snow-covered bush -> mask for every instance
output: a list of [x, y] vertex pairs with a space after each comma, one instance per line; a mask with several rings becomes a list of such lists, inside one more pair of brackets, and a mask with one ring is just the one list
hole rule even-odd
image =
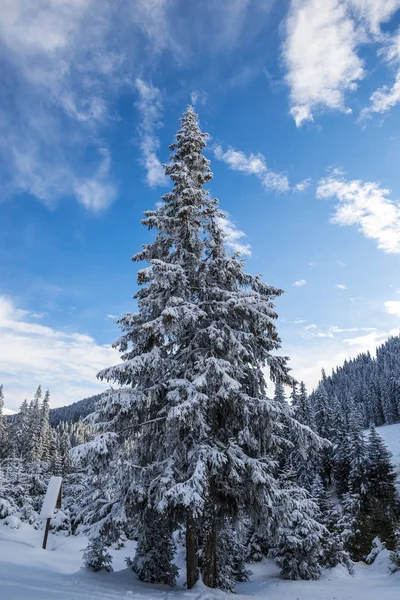
[[107, 546], [103, 538], [100, 535], [99, 537], [92, 539], [89, 543], [83, 554], [83, 559], [85, 566], [96, 572], [102, 570], [110, 572], [113, 570], [112, 565], [112, 558], [107, 548]]

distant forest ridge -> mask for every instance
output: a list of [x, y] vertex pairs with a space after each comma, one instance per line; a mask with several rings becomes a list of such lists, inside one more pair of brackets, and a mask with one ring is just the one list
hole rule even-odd
[[[345, 361], [343, 365], [335, 368], [329, 376], [324, 373], [316, 389], [322, 386], [325, 388], [331, 404], [339, 403], [341, 410], [348, 414], [353, 403], [358, 407], [365, 427], [373, 423], [377, 426], [394, 423], [400, 421], [400, 335], [390, 338], [376, 349], [375, 356], [368, 352], [359, 354], [356, 358]], [[102, 393], [76, 401], [70, 405], [50, 409], [49, 422], [54, 429], [62, 422], [76, 423], [94, 411], [96, 402], [101, 398]], [[9, 415], [8, 419], [11, 423], [16, 415]], [[312, 402], [315, 391], [309, 396]]]
[[333, 369], [332, 374], [328, 376], [323, 372], [322, 377], [316, 389], [310, 396], [311, 400], [315, 399], [321, 389], [328, 395], [329, 404], [333, 409], [338, 408], [344, 415], [348, 415], [355, 406], [360, 416], [363, 426], [368, 427], [372, 422], [377, 426], [395, 423], [400, 421], [400, 336], [393, 336], [377, 348], [374, 356], [369, 352], [359, 354], [355, 359], [346, 360], [342, 366]]

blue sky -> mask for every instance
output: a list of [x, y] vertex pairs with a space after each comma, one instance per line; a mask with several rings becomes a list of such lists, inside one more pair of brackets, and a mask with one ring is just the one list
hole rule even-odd
[[169, 187], [160, 164], [169, 160], [168, 148], [178, 127], [178, 118], [190, 101], [195, 104], [203, 128], [211, 134], [207, 151], [215, 177], [209, 187], [229, 216], [226, 226], [228, 246], [242, 249], [250, 270], [287, 291], [277, 304], [283, 353], [290, 356], [294, 374], [313, 387], [323, 366], [329, 370], [346, 358], [374, 347], [400, 328], [400, 178], [398, 165], [400, 150], [400, 0], [296, 0], [290, 1], [246, 0], [187, 2], [180, 0], [133, 0], [116, 3], [106, 0], [43, 0], [6, 0], [0, 20], [0, 61], [3, 77], [0, 92], [0, 380], [4, 385], [7, 406], [15, 409], [40, 384], [51, 389], [54, 405], [63, 405], [102, 389], [95, 376], [98, 370], [119, 360], [110, 345], [118, 335], [114, 317], [135, 309], [136, 267], [129, 259], [150, 237], [140, 223], [142, 211], [154, 205]]

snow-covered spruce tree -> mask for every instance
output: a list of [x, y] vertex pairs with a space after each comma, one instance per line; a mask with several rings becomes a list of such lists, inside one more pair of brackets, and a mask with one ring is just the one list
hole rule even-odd
[[310, 497], [306, 490], [297, 486], [295, 473], [288, 468], [282, 473], [283, 486], [287, 493], [283, 496], [280, 511], [277, 515], [279, 522], [279, 534], [276, 546], [271, 550], [271, 554], [280, 568], [284, 579], [318, 579], [321, 573], [321, 558], [323, 547], [323, 538], [326, 533], [326, 529], [318, 520], [320, 516], [318, 505]]
[[53, 442], [53, 437], [49, 421], [50, 405], [50, 393], [48, 389], [45, 393], [40, 409], [40, 460], [49, 463], [50, 461]]
[[10, 443], [6, 418], [3, 413], [4, 409], [4, 400], [3, 385], [0, 385], [0, 461], [8, 456], [10, 449]]
[[85, 566], [96, 572], [103, 570], [110, 572], [112, 570], [112, 557], [107, 548], [107, 545], [101, 536], [99, 536], [90, 541], [83, 554], [83, 559]]
[[173, 563], [175, 551], [172, 535], [171, 521], [157, 511], [153, 510], [148, 510], [142, 517], [141, 525], [136, 554], [133, 560], [128, 559], [127, 563], [138, 576], [141, 581], [152, 583], [163, 583], [169, 585], [173, 585], [178, 574], [178, 569]]
[[[306, 447], [302, 444], [296, 443], [290, 453], [290, 463], [293, 470], [296, 474], [296, 480], [299, 485], [310, 491], [317, 475], [321, 467], [321, 451], [313, 445]], [[294, 416], [300, 423], [309, 427], [315, 430], [315, 424], [310, 403], [309, 403], [305, 384], [301, 382], [300, 387], [300, 391], [295, 400], [294, 411]], [[323, 449], [322, 453], [325, 453], [325, 449]]]
[[367, 479], [367, 489], [365, 495], [366, 509], [370, 517], [371, 535], [378, 536], [384, 542], [388, 549], [393, 550], [395, 546], [395, 540], [397, 524], [397, 517], [399, 509], [399, 499], [397, 498], [395, 484], [396, 474], [391, 463], [391, 456], [376, 430], [375, 426], [371, 425], [368, 441], [366, 477]]
[[42, 449], [41, 440], [42, 423], [41, 406], [42, 393], [41, 386], [39, 385], [32, 401], [30, 402], [28, 414], [29, 414], [28, 427], [27, 436], [28, 434], [28, 450], [26, 458], [29, 462], [35, 462], [41, 460], [41, 453]]
[[15, 440], [14, 442], [17, 456], [21, 458], [26, 458], [28, 454], [29, 450], [30, 442], [30, 420], [29, 407], [26, 398], [22, 403], [19, 411], [16, 418], [16, 422], [13, 428], [13, 431], [15, 436]]
[[[334, 432], [333, 425], [333, 414], [329, 398], [324, 383], [325, 374], [323, 370], [322, 382], [318, 386], [314, 393], [314, 399], [315, 419], [317, 431], [320, 436], [330, 441], [332, 440]], [[320, 464], [321, 476], [326, 485], [332, 484], [332, 447], [328, 446], [322, 450]]]
[[217, 526], [225, 514], [235, 515], [242, 508], [266, 519], [281, 498], [276, 472], [277, 433], [272, 427], [290, 410], [266, 398], [263, 368], [267, 363], [273, 380], [291, 383], [285, 359], [274, 354], [281, 344], [275, 326], [276, 314], [272, 300], [282, 292], [262, 282], [260, 277], [245, 274], [243, 261], [227, 253], [220, 221], [224, 216], [203, 186], [212, 178], [208, 160], [203, 155], [207, 135], [201, 132], [193, 109], [189, 107], [183, 116], [181, 127], [172, 146], [171, 163], [165, 168], [174, 185], [172, 191], [164, 195], [161, 207], [145, 213], [144, 225], [156, 231], [155, 239], [134, 257], [134, 261], [146, 261], [149, 265], [139, 271], [138, 282], [142, 287], [137, 293], [138, 313], [125, 315], [118, 321], [123, 335], [115, 344], [122, 353], [122, 364], [102, 371], [98, 377], [125, 387], [101, 398], [97, 418], [106, 431], [102, 435], [102, 442], [110, 447], [110, 461], [128, 443], [132, 445], [132, 460], [118, 462], [124, 492], [118, 492], [127, 515], [154, 510], [168, 518], [173, 515], [175, 525], [186, 520], [187, 584], [192, 587], [198, 578], [197, 556], [201, 556], [200, 567], [204, 583], [213, 588], [217, 583]]
[[321, 564], [327, 568], [332, 568], [339, 564], [345, 565], [352, 574], [353, 570], [352, 565], [349, 555], [344, 549], [344, 538], [342, 529], [340, 525], [341, 519], [341, 512], [339, 508], [333, 504], [330, 493], [324, 486], [321, 478], [318, 474], [314, 481], [311, 492], [311, 497], [318, 506], [319, 510], [319, 516], [318, 520], [325, 528], [322, 538], [321, 549]]
[[236, 582], [246, 582], [252, 573], [245, 567], [246, 557], [246, 548], [242, 538], [243, 532], [240, 522], [233, 523], [229, 518], [226, 518], [219, 523], [219, 529], [217, 532], [217, 554], [216, 558], [217, 570], [217, 587], [228, 592], [235, 592]]
[[393, 566], [392, 567], [393, 572], [399, 571], [400, 569], [400, 531], [397, 532], [396, 540], [396, 544], [395, 548], [393, 552], [391, 552], [390, 558]]
[[343, 512], [340, 524], [343, 534], [346, 548], [349, 552], [352, 559], [356, 561], [364, 559], [369, 554], [374, 536], [372, 532], [371, 523], [371, 516], [369, 513], [366, 500], [368, 487], [367, 478], [367, 471], [368, 463], [366, 442], [361, 431], [353, 430], [350, 435], [350, 458], [349, 491], [342, 498]]

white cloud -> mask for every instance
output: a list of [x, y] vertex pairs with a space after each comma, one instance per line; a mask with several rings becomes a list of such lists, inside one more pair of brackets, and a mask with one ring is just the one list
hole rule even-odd
[[346, 180], [342, 172], [335, 170], [332, 174], [318, 181], [317, 192], [317, 198], [337, 198], [339, 202], [336, 206], [331, 222], [344, 226], [354, 225], [365, 237], [377, 240], [378, 248], [387, 253], [400, 254], [400, 202], [389, 199], [390, 190], [383, 188], [377, 183], [358, 180]]
[[323, 109], [333, 109], [345, 112], [352, 112], [345, 106], [345, 92], [357, 88], [357, 82], [365, 76], [363, 64], [356, 51], [358, 39], [355, 25], [348, 12], [345, 3], [339, 0], [292, 0], [286, 24], [286, 39], [283, 50], [283, 56], [287, 71], [286, 80], [290, 88], [291, 113], [298, 127], [306, 121], [312, 121], [316, 111]]
[[350, 301], [353, 302], [359, 301], [364, 299], [364, 297], [362, 296], [358, 296], [356, 297], [352, 297], [351, 296]]
[[297, 324], [302, 324], [306, 322], [306, 320], [304, 319], [299, 318], [295, 320], [294, 323]]
[[39, 384], [50, 389], [52, 397], [52, 406], [62, 406], [105, 389], [103, 384], [97, 381], [96, 376], [98, 371], [118, 361], [118, 353], [109, 346], [98, 345], [90, 335], [61, 331], [44, 325], [30, 322], [29, 318], [34, 316], [28, 311], [19, 310], [9, 298], [0, 295], [0, 348], [7, 348], [7, 352], [2, 353], [0, 379], [4, 385], [6, 404], [11, 408], [16, 409], [25, 397], [30, 398]]
[[192, 91], [190, 96], [191, 98], [191, 102], [193, 106], [200, 105], [205, 105], [207, 101], [208, 97], [208, 95], [205, 91], [201, 90], [195, 90], [193, 91]]
[[337, 283], [336, 288], [344, 290], [348, 289], [346, 288], [348, 287], [344, 284], [338, 284]]
[[301, 279], [299, 280], [294, 282], [292, 285], [296, 287], [300, 287], [306, 285], [307, 281], [305, 279]]
[[387, 301], [384, 303], [385, 311], [388, 313], [395, 316], [400, 318], [400, 301]]
[[335, 262], [337, 263], [337, 264], [342, 267], [344, 267], [347, 265], [342, 261], [339, 260]]
[[149, 186], [153, 188], [159, 186], [165, 185], [167, 181], [163, 167], [157, 156], [157, 152], [160, 146], [159, 140], [155, 133], [156, 129], [161, 126], [162, 103], [160, 90], [151, 84], [137, 77], [136, 82], [136, 87], [139, 97], [139, 99], [136, 105], [141, 115], [141, 123], [138, 129], [140, 137], [140, 147], [142, 154], [142, 161], [146, 169], [146, 180]]
[[221, 228], [225, 236], [225, 245], [229, 248], [235, 252], [239, 252], [243, 256], [251, 256], [252, 253], [250, 244], [243, 244], [240, 240], [247, 235], [242, 231], [236, 228], [235, 224], [227, 217], [218, 219]]
[[287, 176], [281, 173], [277, 173], [268, 168], [264, 156], [261, 154], [254, 155], [252, 153], [248, 155], [241, 151], [236, 150], [230, 147], [224, 152], [221, 145], [214, 146], [214, 153], [216, 158], [224, 162], [233, 170], [239, 171], [249, 175], [254, 175], [258, 177], [265, 188], [281, 192], [289, 191], [290, 187]]
[[293, 191], [296, 192], [301, 192], [307, 189], [311, 184], [311, 178], [306, 178], [293, 186]]
[[386, 340], [389, 336], [398, 334], [398, 330], [394, 329], [388, 331], [381, 331], [375, 330], [370, 333], [352, 338], [347, 338], [342, 341], [352, 347], [357, 347], [357, 354], [360, 352], [365, 352], [368, 350], [373, 350], [380, 344]]
[[117, 319], [118, 317], [118, 315], [112, 314], [108, 314], [107, 313], [106, 318], [113, 320]]
[[[292, 0], [286, 23], [286, 37], [283, 50], [283, 57], [287, 72], [286, 79], [290, 89], [291, 113], [298, 127], [304, 122], [313, 120], [316, 113], [321, 110], [338, 110], [349, 114], [351, 110], [345, 103], [346, 94], [357, 89], [358, 83], [366, 76], [365, 66], [359, 55], [361, 45], [368, 43], [378, 44], [379, 53], [386, 55], [386, 60], [393, 60], [393, 46], [397, 46], [393, 36], [382, 33], [381, 25], [389, 20], [400, 6], [400, 0]], [[393, 86], [384, 86], [372, 94], [370, 107], [362, 111], [362, 118], [374, 112], [385, 112], [400, 100], [400, 80], [398, 76]], [[387, 49], [382, 52], [382, 46]]]
[[329, 331], [333, 333], [353, 332], [362, 331], [376, 331], [376, 328], [368, 328], [364, 327], [360, 328], [356, 327], [348, 328], [341, 328], [335, 325], [331, 326], [328, 327]]
[[309, 330], [316, 329], [317, 327], [317, 325], [315, 324], [311, 324], [309, 325], [304, 328], [305, 330]]

